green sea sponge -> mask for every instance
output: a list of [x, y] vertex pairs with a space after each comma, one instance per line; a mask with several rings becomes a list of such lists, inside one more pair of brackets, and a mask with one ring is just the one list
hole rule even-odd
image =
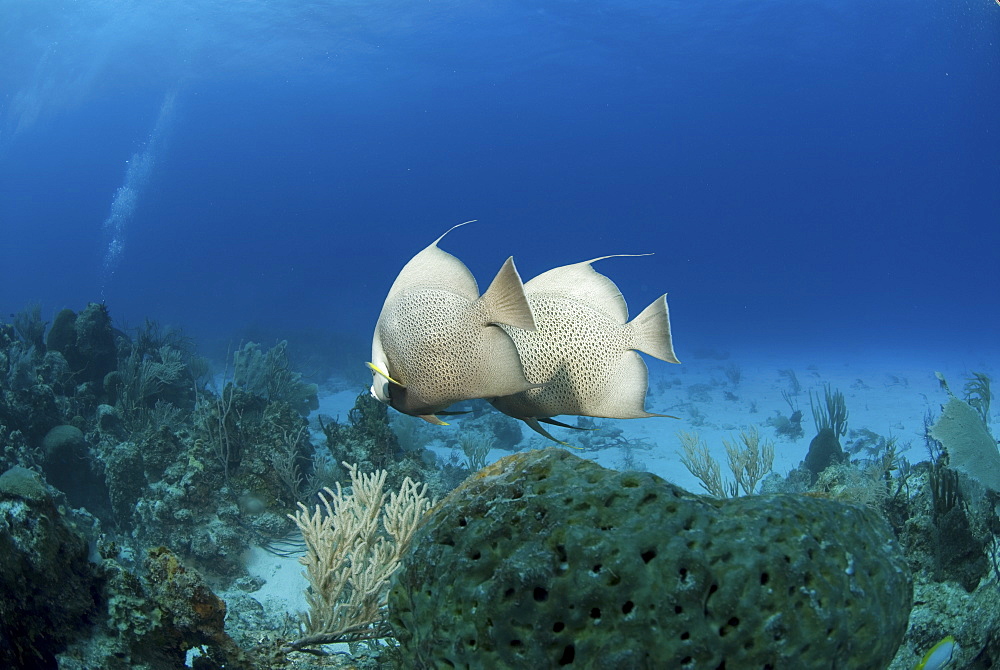
[[394, 582], [389, 598], [390, 616], [406, 668], [740, 668], [829, 667], [882, 670], [890, 662], [904, 636], [911, 604], [912, 584], [903, 556], [886, 522], [872, 510], [824, 499], [789, 495], [749, 496], [721, 501], [691, 494], [648, 473], [610, 471], [557, 448], [511, 455], [473, 475], [430, 512]]

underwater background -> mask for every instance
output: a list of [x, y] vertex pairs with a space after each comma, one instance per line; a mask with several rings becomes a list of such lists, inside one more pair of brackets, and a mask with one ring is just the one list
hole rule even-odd
[[29, 2], [3, 1], [0, 49], [0, 219], [4, 232], [0, 302], [6, 313], [38, 301], [46, 313], [105, 299], [119, 320], [134, 324], [149, 316], [228, 341], [241, 329], [336, 331], [366, 341], [390, 282], [407, 259], [454, 223], [479, 219], [447, 243], [484, 283], [511, 253], [526, 278], [557, 265], [614, 253], [656, 253], [650, 258], [606, 264], [634, 309], [669, 291], [680, 359], [695, 348], [912, 351], [966, 357], [997, 346], [1000, 268], [997, 263], [1000, 76], [997, 5], [989, 2], [449, 2], [212, 3]]
[[[1000, 656], [1000, 417], [990, 392], [1000, 366], [1000, 6], [995, 0], [682, 2], [666, 1], [221, 1], [0, 0], [0, 588], [0, 665], [29, 668], [538, 667], [799, 667], [990, 668]], [[632, 316], [666, 292], [678, 366], [649, 358], [648, 411], [675, 417], [627, 421], [563, 418], [586, 431], [550, 428], [565, 450], [480, 403], [442, 428], [388, 409], [368, 397], [372, 333], [390, 285], [406, 262], [452, 226], [471, 220], [440, 243], [470, 268], [483, 291], [509, 255], [525, 281], [552, 268], [612, 254], [651, 254], [595, 264], [622, 290]], [[386, 472], [387, 491], [423, 481], [440, 504], [423, 537], [467, 526], [468, 553], [409, 553], [392, 584], [378, 588], [377, 616], [335, 635], [316, 618], [319, 588], [308, 566], [309, 512], [322, 486], [361, 488], [344, 464]], [[714, 539], [718, 555], [691, 559], [668, 541], [691, 530], [644, 523], [684, 516], [662, 510], [638, 514], [602, 486], [659, 494], [672, 484], [711, 498], [733, 530]], [[484, 600], [533, 613], [536, 638], [482, 638], [480, 594], [454, 577], [478, 572], [498, 591]], [[738, 593], [739, 614], [682, 599], [687, 571], [711, 563], [693, 583], [788, 590], [788, 601]], [[503, 505], [524, 495], [548, 521], [478, 552], [519, 511]], [[536, 564], [520, 564], [526, 546], [581, 570], [583, 583], [543, 582]], [[590, 525], [625, 533], [568, 553], [551, 530]], [[648, 611], [635, 591], [588, 590], [602, 569], [652, 592]], [[772, 619], [803, 608], [829, 614], [778, 638]], [[546, 472], [539, 481], [503, 480], [504, 467]], [[546, 486], [583, 496], [577, 507], [546, 499]], [[758, 469], [751, 475], [730, 464], [732, 447]], [[681, 491], [674, 496], [700, 511], [705, 500]], [[801, 534], [818, 544], [780, 553]], [[639, 567], [599, 553], [633, 552]], [[448, 583], [448, 597], [419, 601]], [[678, 615], [656, 619], [654, 603]], [[43, 533], [37, 517], [60, 519]]]

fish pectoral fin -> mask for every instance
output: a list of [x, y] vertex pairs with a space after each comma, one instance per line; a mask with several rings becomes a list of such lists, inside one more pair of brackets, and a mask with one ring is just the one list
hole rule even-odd
[[[556, 438], [546, 431], [540, 424], [539, 419], [531, 418], [523, 418], [522, 420], [533, 430], [543, 436], [563, 446], [574, 449], [582, 450], [582, 448]], [[553, 422], [542, 418], [541, 421], [546, 421], [546, 423], [552, 423], [555, 425], [565, 425], [558, 422]]]
[[472, 412], [472, 410], [459, 410], [455, 411], [441, 411], [434, 413], [437, 415], [443, 415], [448, 416], [461, 415], [468, 414]]
[[591, 431], [599, 430], [599, 427], [588, 428], [586, 427], [576, 426], [558, 421], [551, 418], [539, 418], [538, 421], [557, 426], [576, 430]]
[[387, 380], [392, 383], [405, 389], [405, 385], [399, 382], [394, 379], [372, 362], [366, 362], [366, 366], [374, 372]]
[[425, 415], [418, 415], [418, 418], [422, 419], [427, 422], [434, 425], [445, 426], [451, 425], [450, 424], [442, 420], [433, 414], [429, 414]]

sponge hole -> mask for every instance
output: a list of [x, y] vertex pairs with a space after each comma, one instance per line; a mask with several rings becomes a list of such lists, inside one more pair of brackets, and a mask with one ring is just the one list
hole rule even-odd
[[557, 663], [561, 666], [569, 665], [573, 663], [575, 656], [575, 650], [573, 645], [567, 645], [564, 649], [561, 657]]

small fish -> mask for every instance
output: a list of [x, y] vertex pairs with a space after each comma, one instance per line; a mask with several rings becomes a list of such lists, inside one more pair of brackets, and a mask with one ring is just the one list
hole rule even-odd
[[420, 417], [436, 425], [444, 423], [437, 415], [456, 402], [478, 398], [489, 398], [517, 393], [533, 387], [526, 379], [515, 345], [501, 325], [510, 332], [535, 329], [535, 322], [524, 292], [524, 286], [511, 258], [506, 261], [486, 292], [481, 297], [474, 276], [459, 259], [439, 248], [438, 243], [459, 223], [410, 260], [399, 273], [386, 298], [373, 335], [371, 368], [373, 375], [372, 396], [404, 413]]
[[959, 647], [954, 637], [949, 634], [933, 646], [922, 658], [913, 669], [916, 670], [940, 670], [948, 666], [958, 653]]
[[540, 426], [540, 422], [572, 428], [551, 418], [558, 415], [576, 415], [618, 419], [666, 416], [647, 412], [644, 407], [648, 381], [648, 370], [637, 350], [665, 361], [679, 363], [673, 351], [666, 296], [660, 297], [629, 323], [626, 303], [617, 287], [610, 279], [594, 270], [591, 264], [609, 256], [549, 270], [526, 283], [524, 288], [537, 325], [537, 330], [516, 329], [501, 325], [517, 346], [527, 380], [538, 386], [513, 395], [492, 399], [492, 404], [503, 413], [522, 420], [538, 433], [560, 443]]

